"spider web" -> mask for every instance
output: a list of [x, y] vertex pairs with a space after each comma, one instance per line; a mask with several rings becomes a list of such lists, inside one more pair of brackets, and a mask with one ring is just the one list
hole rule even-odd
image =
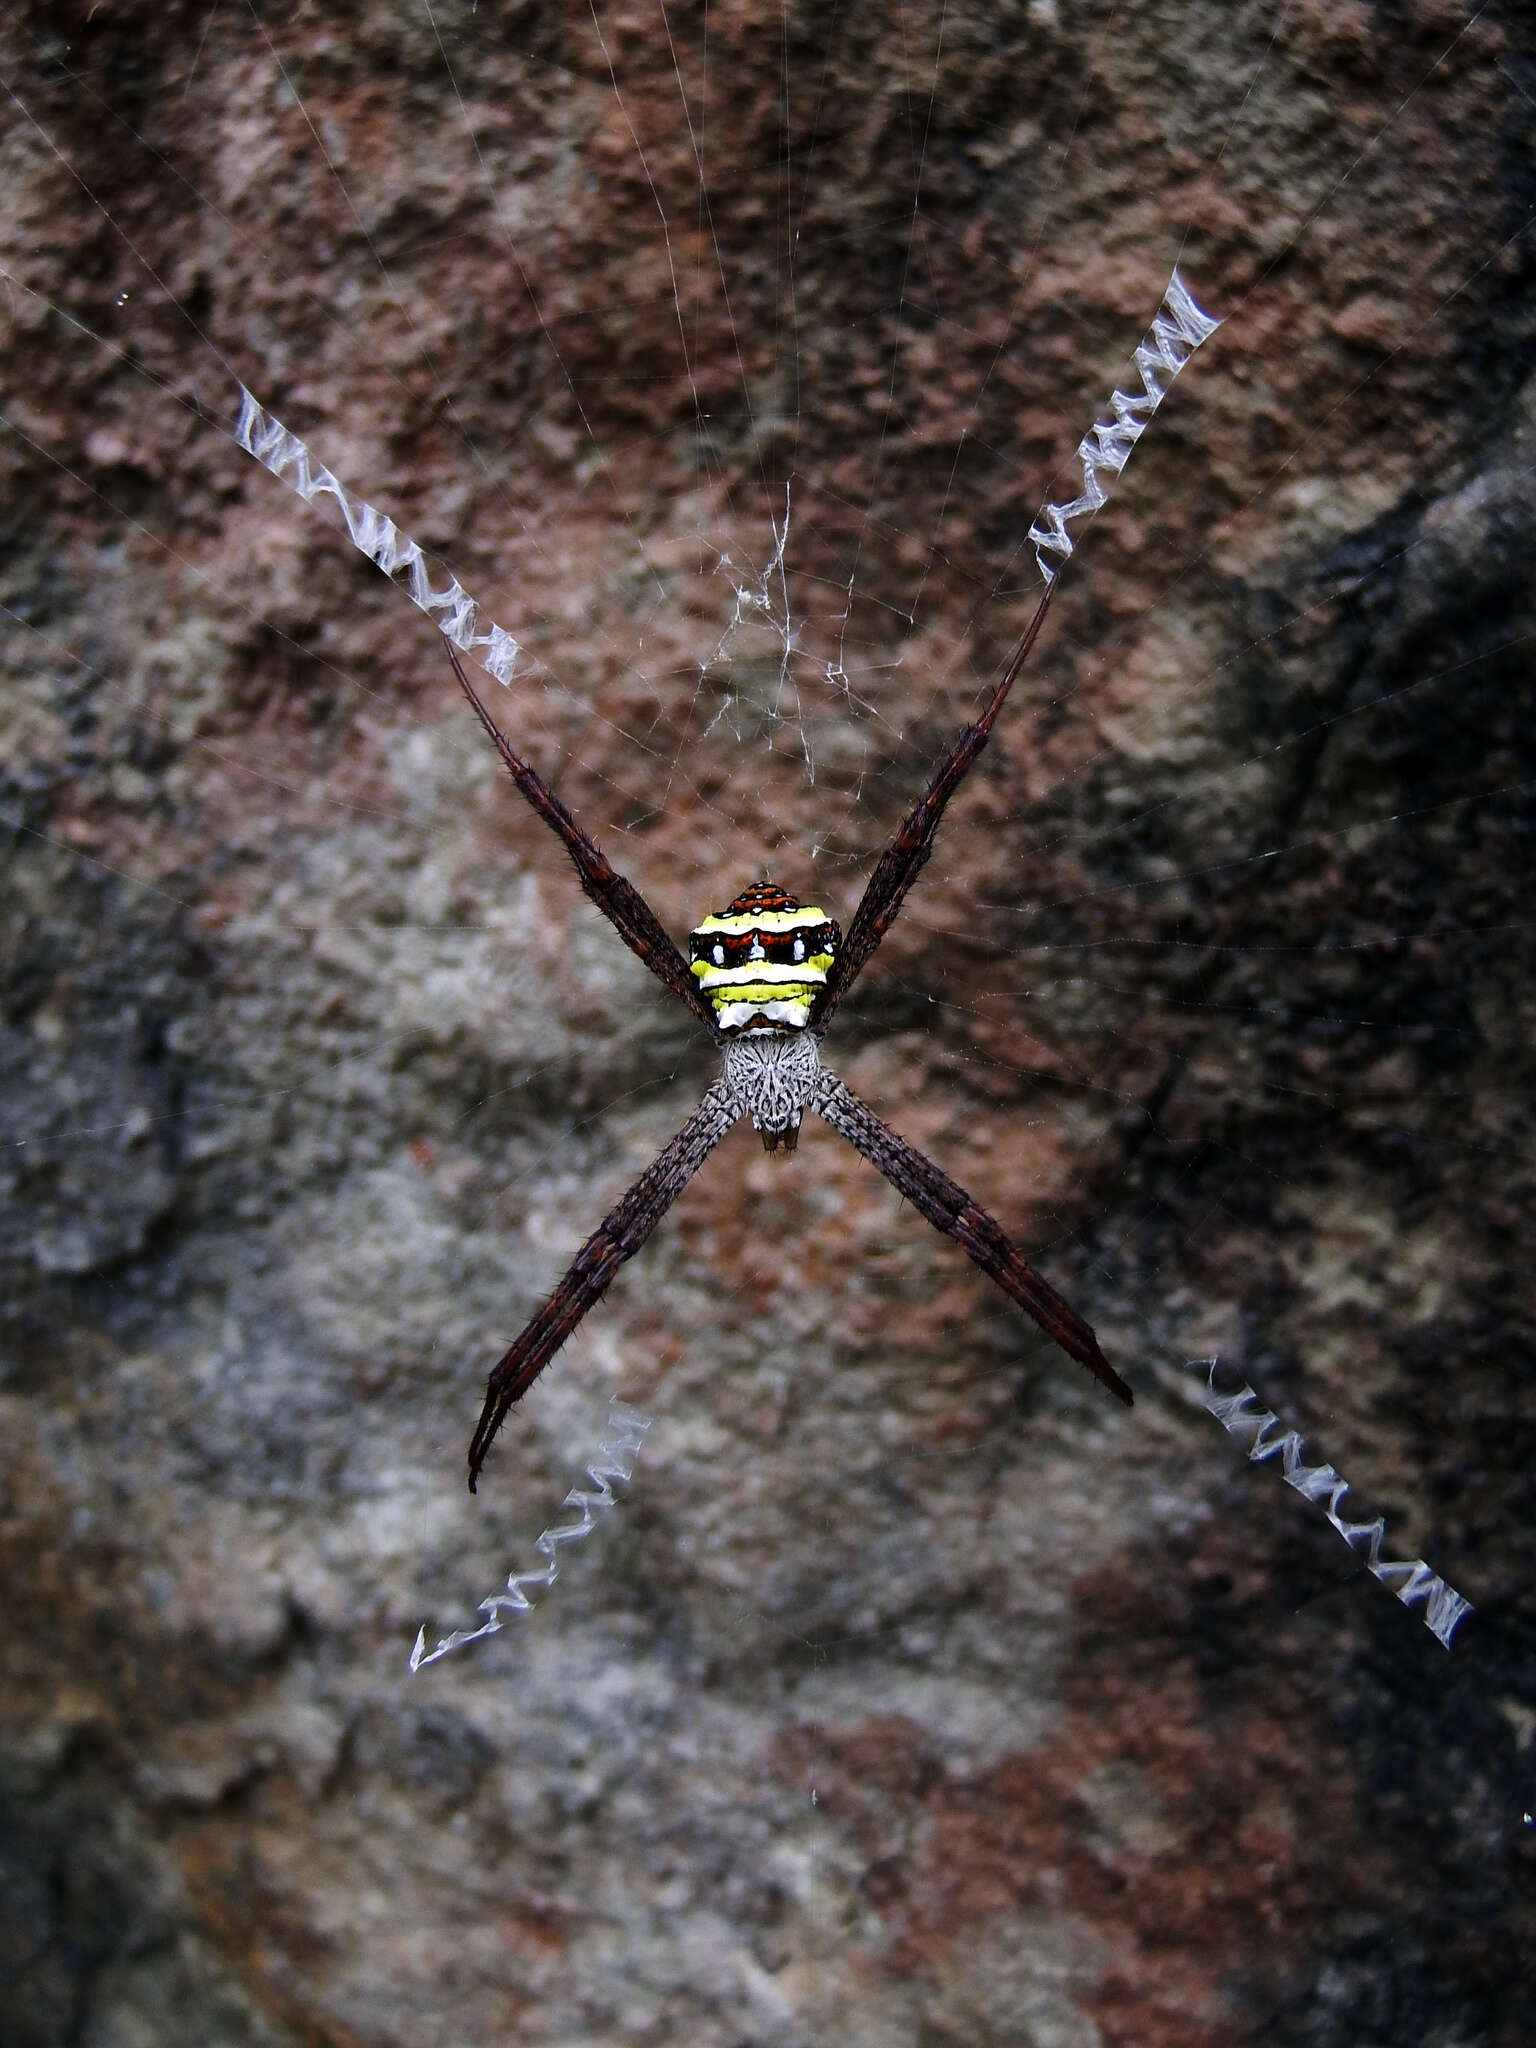
[[[948, 1781], [1051, 1734], [1054, 1685], [1094, 1599], [1133, 1646], [1186, 1598], [1219, 1608], [1241, 1663], [1288, 1629], [1293, 1663], [1374, 1593], [1209, 1426], [1186, 1361], [1221, 1353], [1458, 1586], [1520, 1510], [1526, 1424], [1504, 1377], [1529, 1341], [1529, 1293], [1513, 1255], [1527, 1175], [1529, 631], [1509, 563], [1529, 507], [1530, 427], [1512, 374], [1535, 186], [1510, 140], [1531, 82], [1492, 10], [1444, 10], [1386, 30], [1346, 11], [1272, 5], [1225, 11], [1020, 9], [1042, 89], [1022, 100], [1016, 45], [954, 10], [615, 9], [499, 21], [463, 6], [326, 23], [301, 10], [201, 9], [142, 62], [101, 22], [20, 15], [8, 33], [6, 148], [43, 195], [8, 243], [8, 446], [20, 547], [3, 596], [11, 662], [19, 1189], [17, 1357], [109, 1359], [88, 1402], [69, 1383], [44, 1463], [70, 1506], [92, 1513], [109, 1444], [200, 1501], [184, 1537], [138, 1506], [136, 1559], [171, 1571], [170, 1644], [222, 1605], [241, 1644], [287, 1601], [343, 1637], [383, 1615], [397, 1665], [424, 1612], [457, 1627], [548, 1523], [617, 1393], [655, 1418], [632, 1490], [533, 1621], [438, 1675], [504, 1740], [498, 1691], [593, 1700], [616, 1654], [654, 1705], [666, 1670], [704, 1673], [699, 1727], [748, 1743], [727, 1666], [785, 1705], [774, 1757], [802, 1909], [839, 1851], [810, 1788], [858, 1835], [882, 1767], [873, 1719], [944, 1728]], [[1183, 376], [1070, 564], [1049, 632], [827, 1058], [988, 1205], [1096, 1326], [1140, 1404], [1122, 1423], [830, 1138], [782, 1163], [723, 1152], [547, 1376], [474, 1511], [457, 1496], [480, 1372], [708, 1082], [710, 1059], [590, 911], [475, 739], [432, 633], [320, 508], [302, 508], [230, 444], [241, 383], [479, 598], [527, 656], [493, 711], [678, 935], [763, 870], [845, 920], [872, 862], [1034, 606], [1030, 521], [1075, 490], [1072, 451], [1125, 373], [1176, 260], [1226, 328]], [[681, 1617], [660, 1662], [645, 1646], [659, 1607]]]

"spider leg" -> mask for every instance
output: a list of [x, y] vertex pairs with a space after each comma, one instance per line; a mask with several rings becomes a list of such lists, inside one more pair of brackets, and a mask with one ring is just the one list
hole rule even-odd
[[907, 893], [930, 856], [932, 842], [948, 802], [986, 744], [996, 718], [1039, 633], [1057, 585], [1049, 583], [1022, 638], [980, 716], [965, 727], [876, 866], [837, 953], [809, 1022], [820, 1033], [894, 922]]
[[468, 1451], [469, 1490], [474, 1493], [489, 1448], [508, 1412], [611, 1284], [621, 1265], [640, 1249], [712, 1151], [744, 1112], [744, 1105], [724, 1079], [709, 1087], [696, 1111], [588, 1238], [551, 1296], [516, 1339], [489, 1375], [484, 1407]]
[[712, 1009], [657, 915], [632, 884], [616, 870], [538, 774], [513, 751], [471, 683], [452, 643], [444, 641], [462, 690], [527, 802], [561, 839], [575, 867], [584, 892], [613, 925], [628, 946], [672, 992], [686, 1004], [714, 1036], [715, 1022]]
[[810, 1105], [862, 1154], [937, 1228], [954, 1239], [981, 1270], [1026, 1311], [1046, 1335], [1087, 1369], [1126, 1406], [1134, 1402], [1130, 1389], [1104, 1358], [1091, 1327], [1028, 1265], [998, 1224], [928, 1158], [906, 1143], [827, 1069], [823, 1068]]

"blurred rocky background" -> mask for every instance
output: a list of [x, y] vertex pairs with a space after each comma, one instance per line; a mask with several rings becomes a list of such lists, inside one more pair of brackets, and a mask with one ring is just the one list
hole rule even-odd
[[[544, 2043], [1023, 2048], [1511, 2048], [1527, 2040], [1534, 1915], [1532, 837], [1536, 37], [1528, 4], [970, 4], [231, 7], [18, 4], [4, 20], [0, 1161], [0, 2037], [13, 2048]], [[1120, 1413], [827, 1131], [786, 1164], [736, 1132], [515, 1417], [473, 1501], [462, 1468], [488, 1365], [711, 1078], [711, 1048], [612, 936], [472, 725], [428, 620], [227, 437], [241, 382], [457, 574], [527, 649], [497, 715], [679, 936], [762, 869], [846, 920], [870, 866], [1034, 603], [1024, 532], [1145, 332], [1175, 258], [1226, 325], [1183, 375], [1071, 568], [1039, 649], [901, 921], [826, 1046], [851, 1083], [988, 1205], [1094, 1324], [1138, 1398]], [[1427, 1557], [1477, 1608], [1448, 1655], [1274, 1472], [1249, 1466], [1199, 1405], [1199, 1360], [1220, 1352], [1388, 1517], [1390, 1555]], [[615, 1393], [654, 1417], [632, 1485], [533, 1617], [412, 1677], [415, 1630], [466, 1626], [576, 1483]], [[785, 579], [760, 578], [789, 498]]]

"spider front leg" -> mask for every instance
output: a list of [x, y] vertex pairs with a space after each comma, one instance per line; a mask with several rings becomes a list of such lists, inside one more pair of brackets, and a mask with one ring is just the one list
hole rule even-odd
[[1134, 1404], [1132, 1392], [1103, 1356], [1091, 1326], [1029, 1266], [998, 1224], [934, 1163], [903, 1140], [841, 1082], [823, 1066], [809, 1105], [875, 1166], [933, 1225], [956, 1241], [978, 1267], [1010, 1296], [1058, 1346], [1087, 1368], [1095, 1378], [1127, 1406]]
[[587, 1239], [554, 1292], [505, 1353], [489, 1377], [484, 1407], [468, 1452], [468, 1485], [473, 1493], [489, 1447], [509, 1411], [608, 1288], [622, 1264], [638, 1251], [717, 1145], [744, 1112], [746, 1106], [724, 1078], [711, 1085], [693, 1115]]

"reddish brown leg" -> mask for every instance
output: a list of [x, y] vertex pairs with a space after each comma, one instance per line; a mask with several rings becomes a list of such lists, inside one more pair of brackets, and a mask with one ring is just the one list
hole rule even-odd
[[1103, 1356], [1091, 1326], [1027, 1264], [996, 1221], [923, 1154], [905, 1142], [841, 1082], [824, 1068], [810, 1105], [879, 1170], [927, 1220], [956, 1241], [979, 1268], [1010, 1296], [1058, 1346], [1087, 1368], [1101, 1384], [1128, 1406], [1133, 1404], [1132, 1392]]
[[468, 1452], [468, 1487], [474, 1492], [487, 1452], [507, 1414], [609, 1286], [621, 1265], [639, 1250], [712, 1151], [744, 1111], [733, 1090], [722, 1079], [710, 1086], [697, 1110], [585, 1242], [559, 1285], [496, 1365], [489, 1378], [484, 1407]]

